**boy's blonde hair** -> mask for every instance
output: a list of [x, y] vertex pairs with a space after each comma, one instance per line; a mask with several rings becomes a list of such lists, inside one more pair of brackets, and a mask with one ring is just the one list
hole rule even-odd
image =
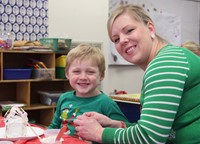
[[66, 72], [68, 72], [68, 69], [73, 61], [76, 60], [81, 61], [86, 59], [87, 60], [92, 60], [93, 63], [97, 64], [97, 65], [102, 76], [104, 76], [105, 70], [105, 58], [101, 50], [100, 49], [100, 48], [87, 44], [81, 44], [76, 47], [70, 50], [67, 56], [66, 65]]

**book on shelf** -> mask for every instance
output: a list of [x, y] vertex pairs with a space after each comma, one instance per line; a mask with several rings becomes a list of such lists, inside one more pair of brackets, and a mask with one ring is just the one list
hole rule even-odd
[[16, 50], [21, 50], [34, 51], [54, 51], [50, 48], [49, 48], [41, 46], [24, 46], [20, 47], [14, 47], [11, 49]]

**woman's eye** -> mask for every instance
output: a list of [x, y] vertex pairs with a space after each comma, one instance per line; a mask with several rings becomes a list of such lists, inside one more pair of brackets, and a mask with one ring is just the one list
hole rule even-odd
[[115, 43], [118, 43], [119, 42], [119, 38], [115, 39], [113, 39], [114, 44]]
[[127, 32], [128, 33], [132, 32], [134, 29], [128, 29]]

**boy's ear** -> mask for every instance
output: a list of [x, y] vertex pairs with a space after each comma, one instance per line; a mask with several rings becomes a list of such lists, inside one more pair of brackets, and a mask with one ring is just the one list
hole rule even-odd
[[101, 82], [104, 78], [105, 74], [104, 73], [100, 75], [100, 80]]
[[65, 75], [68, 80], [69, 78], [68, 72], [65, 72]]

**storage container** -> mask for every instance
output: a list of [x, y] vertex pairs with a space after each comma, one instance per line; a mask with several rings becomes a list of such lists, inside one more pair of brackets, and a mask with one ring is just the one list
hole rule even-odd
[[66, 79], [65, 72], [65, 67], [56, 67], [56, 78], [61, 79]]
[[45, 47], [50, 48], [53, 50], [57, 51], [58, 43], [58, 38], [40, 38], [40, 40], [39, 40], [41, 44]]
[[50, 80], [55, 78], [55, 69], [53, 68], [44, 69], [46, 68], [41, 68], [39, 69], [33, 69], [32, 76], [33, 79], [46, 80]]
[[57, 91], [48, 91], [50, 92], [44, 91], [38, 91], [38, 92], [40, 95], [40, 101], [42, 104], [49, 105], [56, 105], [57, 102], [59, 98], [63, 92]]
[[66, 61], [67, 55], [61, 55], [60, 57], [56, 58], [56, 67], [65, 67], [66, 65]]
[[3, 74], [4, 80], [10, 80], [25, 79], [29, 79], [31, 78], [32, 68], [7, 68], [3, 70]]
[[63, 79], [67, 78], [66, 77], [65, 75], [65, 71], [66, 63], [67, 55], [62, 55], [56, 59], [56, 78]]
[[71, 43], [72, 39], [58, 38], [40, 38], [40, 43], [44, 46], [48, 48], [50, 48], [54, 51], [69, 51], [71, 46]]
[[59, 38], [58, 41], [58, 51], [67, 51], [68, 52], [70, 50], [71, 46], [72, 39]]
[[14, 39], [13, 35], [9, 32], [8, 31], [4, 31], [0, 30], [0, 49], [7, 49], [5, 50], [10, 49], [13, 47]]

